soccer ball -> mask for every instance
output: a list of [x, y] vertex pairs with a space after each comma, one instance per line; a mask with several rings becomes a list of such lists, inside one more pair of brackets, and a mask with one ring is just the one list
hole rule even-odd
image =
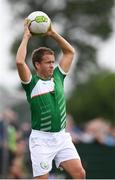
[[51, 25], [51, 21], [47, 14], [41, 11], [37, 11], [33, 12], [30, 14], [29, 15], [27, 18], [29, 22], [30, 21], [31, 22], [29, 28], [31, 33], [34, 34], [42, 34], [46, 33], [49, 29]]

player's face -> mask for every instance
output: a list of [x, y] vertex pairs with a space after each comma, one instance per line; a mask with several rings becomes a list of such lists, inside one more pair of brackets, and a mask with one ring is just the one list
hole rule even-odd
[[54, 65], [55, 59], [54, 55], [45, 54], [43, 57], [41, 62], [36, 64], [37, 70], [39, 75], [43, 78], [48, 78], [52, 76], [53, 75]]

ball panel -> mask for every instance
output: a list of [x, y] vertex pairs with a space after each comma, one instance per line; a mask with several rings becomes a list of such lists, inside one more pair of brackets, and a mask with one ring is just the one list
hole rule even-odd
[[47, 24], [48, 20], [48, 17], [44, 16], [37, 16], [36, 15], [35, 20], [37, 23], [46, 22]]

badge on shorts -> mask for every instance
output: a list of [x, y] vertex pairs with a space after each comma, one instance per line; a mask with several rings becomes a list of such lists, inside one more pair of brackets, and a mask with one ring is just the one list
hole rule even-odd
[[40, 165], [42, 169], [48, 169], [49, 167], [48, 163], [46, 162], [41, 162]]

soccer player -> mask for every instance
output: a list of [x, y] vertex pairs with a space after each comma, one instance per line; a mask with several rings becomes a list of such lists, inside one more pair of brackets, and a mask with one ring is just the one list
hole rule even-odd
[[30, 37], [32, 36], [29, 30], [29, 24], [25, 20], [24, 30], [24, 34], [20, 45], [17, 52], [16, 61], [18, 71], [21, 82], [24, 89], [26, 93], [28, 103], [30, 104], [32, 130], [29, 139], [29, 145], [31, 157], [33, 171], [33, 175], [35, 179], [48, 179], [48, 175], [52, 168], [52, 161], [54, 160], [56, 164], [57, 168], [61, 167], [75, 179], [85, 179], [85, 171], [81, 163], [81, 161], [77, 151], [73, 144], [69, 133], [65, 132], [66, 122], [66, 105], [64, 95], [64, 80], [70, 68], [75, 52], [73, 47], [60, 35], [56, 32], [52, 26], [49, 30], [45, 35], [45, 37], [49, 37], [54, 39], [62, 50], [62, 56], [58, 66], [54, 68], [55, 58], [54, 52], [49, 48], [41, 47], [33, 51], [32, 57], [32, 61], [36, 71], [36, 75], [32, 75], [30, 69], [26, 63], [27, 47]]

